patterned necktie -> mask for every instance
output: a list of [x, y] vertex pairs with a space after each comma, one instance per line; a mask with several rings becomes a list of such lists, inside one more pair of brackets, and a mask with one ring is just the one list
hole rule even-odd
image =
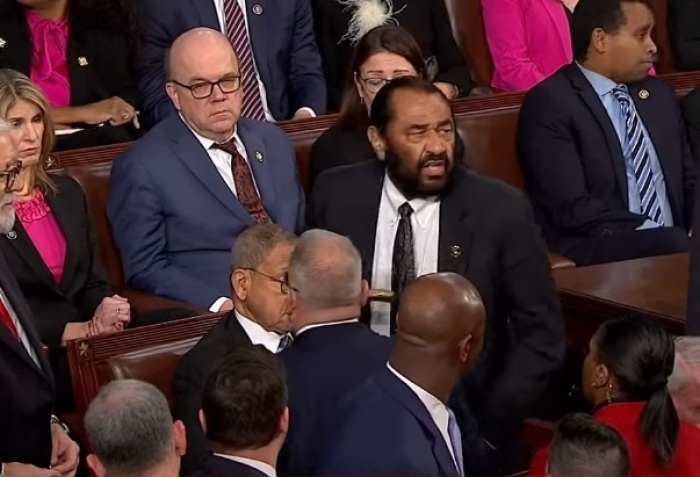
[[391, 285], [394, 296], [391, 304], [390, 317], [390, 333], [393, 335], [396, 331], [396, 319], [400, 297], [403, 292], [410, 282], [414, 280], [416, 275], [414, 253], [414, 243], [411, 223], [410, 218], [414, 211], [409, 203], [406, 202], [400, 206], [398, 210], [400, 218], [395, 238], [392, 259]]
[[659, 225], [663, 226], [662, 210], [654, 183], [649, 152], [649, 142], [643, 130], [640, 118], [628, 93], [627, 87], [623, 85], [614, 88], [613, 93], [620, 105], [626, 121], [626, 143], [623, 149], [625, 160], [632, 165], [641, 201], [641, 213]]
[[16, 326], [11, 317], [9, 311], [6, 307], [4, 303], [0, 299], [0, 320], [7, 328], [10, 333], [15, 339], [19, 339], [18, 331]]
[[239, 201], [252, 217], [256, 223], [271, 223], [270, 218], [264, 208], [260, 197], [256, 189], [251, 172], [246, 160], [239, 153], [235, 144], [235, 138], [221, 144], [215, 144], [211, 147], [223, 150], [231, 155], [231, 166], [237, 197]]
[[281, 339], [278, 347], [277, 352], [278, 353], [285, 349], [289, 347], [293, 344], [294, 339], [291, 334], [285, 334]]
[[256, 74], [252, 46], [247, 32], [244, 13], [237, 0], [224, 0], [224, 13], [226, 29], [226, 34], [236, 53], [238, 60], [243, 90], [242, 116], [261, 121], [265, 121], [265, 112]]
[[450, 440], [450, 444], [452, 448], [460, 476], [464, 476], [463, 450], [462, 445], [461, 433], [454, 414], [452, 410], [448, 408], [449, 417], [448, 422], [448, 433]]

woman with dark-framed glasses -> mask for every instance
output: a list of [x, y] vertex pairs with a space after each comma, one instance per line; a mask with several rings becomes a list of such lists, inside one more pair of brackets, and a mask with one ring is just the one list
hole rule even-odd
[[[347, 78], [339, 120], [321, 135], [312, 146], [310, 157], [310, 186], [321, 172], [334, 167], [375, 159], [376, 156], [367, 136], [367, 129], [369, 121], [369, 111], [376, 95], [388, 82], [399, 77], [414, 76], [428, 79], [429, 73], [419, 46], [411, 35], [401, 27], [391, 24], [387, 24], [371, 30], [359, 40], [354, 50], [349, 74]], [[455, 156], [459, 161], [463, 156], [463, 144], [458, 134], [456, 134]]]

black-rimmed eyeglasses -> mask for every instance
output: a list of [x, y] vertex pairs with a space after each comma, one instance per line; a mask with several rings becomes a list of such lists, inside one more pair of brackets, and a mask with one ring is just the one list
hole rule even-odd
[[230, 76], [219, 80], [215, 82], [203, 81], [188, 85], [175, 80], [171, 80], [172, 83], [189, 90], [192, 95], [195, 99], [206, 99], [212, 95], [214, 86], [218, 87], [222, 93], [229, 94], [238, 90], [241, 86], [240, 75], [236, 76]]
[[286, 273], [283, 278], [277, 278], [259, 271], [253, 268], [243, 268], [241, 269], [251, 271], [264, 277], [272, 281], [276, 282], [280, 284], [280, 290], [282, 294], [288, 294], [290, 289], [297, 291], [299, 290], [289, 284], [288, 277]]
[[405, 74], [398, 74], [395, 76], [390, 78], [372, 77], [365, 78], [361, 77], [358, 78], [363, 82], [365, 86], [368, 91], [375, 94], [379, 92], [384, 86], [390, 82], [395, 79], [412, 76], [416, 76], [407, 73]]
[[16, 160], [10, 163], [8, 168], [4, 171], [0, 171], [0, 177], [5, 177], [5, 192], [11, 192], [15, 182], [21, 171], [22, 167], [22, 161]]

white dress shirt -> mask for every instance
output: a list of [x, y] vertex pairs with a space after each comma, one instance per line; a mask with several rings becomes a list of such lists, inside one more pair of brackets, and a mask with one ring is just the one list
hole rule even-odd
[[[273, 117], [269, 108], [266, 93], [266, 88], [259, 74], [255, 56], [253, 53], [253, 61], [255, 69], [256, 78], [261, 97], [266, 120], [270, 122], [273, 122], [277, 119]], [[221, 32], [226, 35], [226, 29], [224, 7], [224, 0], [214, 0], [215, 7], [220, 26]], [[248, 36], [252, 49], [252, 40], [250, 36], [250, 32], [248, 18], [248, 13], [246, 7], [246, 0], [237, 0], [238, 3], [243, 13]], [[303, 111], [309, 112], [308, 113], [315, 118], [316, 114], [310, 107], [302, 107], [296, 112]], [[284, 120], [288, 118], [280, 118]]]
[[[396, 187], [386, 174], [385, 175], [379, 209], [375, 240], [375, 244], [371, 282], [371, 288], [390, 290], [391, 286], [392, 260], [395, 238], [400, 218], [398, 208], [408, 200]], [[416, 269], [416, 277], [427, 274], [437, 272], [438, 266], [439, 233], [440, 221], [440, 203], [435, 196], [427, 199], [415, 198], [409, 202], [414, 211], [410, 218], [412, 227], [414, 246], [414, 254]], [[370, 325], [372, 330], [387, 337], [390, 333], [390, 304], [374, 302], [371, 305], [372, 316]]]
[[418, 386], [399, 373], [387, 362], [387, 367], [393, 374], [410, 388], [417, 396], [426, 408], [443, 438], [451, 455], [457, 469], [459, 469], [459, 465], [455, 457], [448, 430], [449, 416], [449, 412], [447, 406], [434, 396]]
[[360, 322], [358, 318], [350, 319], [341, 321], [313, 324], [305, 326], [298, 330], [295, 334], [296, 338], [304, 332], [311, 329], [329, 326]]
[[262, 345], [272, 353], [277, 353], [279, 350], [280, 343], [283, 336], [275, 332], [268, 331], [259, 324], [243, 316], [235, 310], [235, 316], [243, 328], [253, 345]]
[[[0, 300], [5, 307], [17, 331], [19, 339], [31, 358], [38, 367], [41, 368], [36, 352], [36, 351], [29, 341], [27, 334], [16, 314], [3, 290], [0, 288]], [[0, 324], [0, 326], [5, 326], [4, 324]]]
[[276, 477], [277, 475], [276, 471], [273, 467], [268, 464], [264, 462], [252, 459], [242, 457], [226, 455], [217, 453], [214, 453], [213, 455], [236, 462], [246, 465], [255, 469], [263, 473], [268, 477]]

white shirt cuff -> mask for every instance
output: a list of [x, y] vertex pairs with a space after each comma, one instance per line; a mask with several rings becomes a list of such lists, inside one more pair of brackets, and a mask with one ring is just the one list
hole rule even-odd
[[212, 312], [218, 312], [223, 305], [229, 298], [225, 297], [220, 297], [210, 306], [209, 311]]
[[302, 107], [297, 110], [295, 114], [300, 112], [303, 111], [308, 112], [311, 116], [312, 117], [317, 117], [316, 112], [315, 114], [314, 110], [309, 107]]

